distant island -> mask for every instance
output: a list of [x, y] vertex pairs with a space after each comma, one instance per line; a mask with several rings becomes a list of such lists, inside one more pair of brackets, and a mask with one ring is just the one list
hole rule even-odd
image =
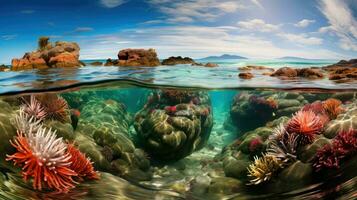
[[197, 60], [221, 60], [236, 59], [248, 59], [248, 58], [236, 55], [223, 54], [225, 55], [217, 56], [211, 56], [199, 59]]

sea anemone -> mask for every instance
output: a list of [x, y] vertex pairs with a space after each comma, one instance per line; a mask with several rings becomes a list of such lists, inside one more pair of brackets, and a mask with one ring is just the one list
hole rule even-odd
[[12, 124], [14, 125], [17, 130], [23, 133], [28, 132], [26, 131], [32, 130], [33, 132], [37, 132], [37, 131], [42, 125], [41, 126], [41, 121], [36, 119], [36, 118], [30, 116], [25, 112], [23, 107], [21, 107], [19, 111], [13, 120], [11, 120]]
[[268, 140], [267, 155], [270, 155], [275, 157], [285, 164], [287, 164], [291, 162], [296, 160], [296, 154], [298, 143], [298, 135], [294, 134], [290, 134], [287, 132], [285, 127], [283, 123], [282, 123], [276, 127], [273, 131], [273, 134], [269, 136]]
[[263, 182], [270, 180], [277, 171], [282, 167], [282, 163], [276, 157], [268, 155], [263, 155], [263, 156], [259, 158], [256, 155], [254, 158], [254, 163], [248, 166], [248, 176], [252, 178], [251, 179], [249, 185], [257, 185]]
[[76, 172], [70, 169], [71, 161], [71, 155], [67, 151], [67, 144], [63, 142], [62, 138], [56, 138], [56, 133], [50, 129], [48, 130], [41, 127], [35, 132], [31, 128], [25, 134], [19, 130], [17, 135], [13, 141], [10, 141], [12, 145], [18, 150], [14, 155], [7, 155], [7, 161], [11, 160], [15, 163], [13, 164], [22, 166], [22, 175], [25, 181], [32, 177], [33, 179], [33, 188], [37, 190], [42, 190], [43, 187], [56, 190], [60, 192], [67, 192], [69, 189], [74, 188], [76, 183], [72, 178], [77, 176]]
[[337, 117], [343, 110], [341, 107], [342, 102], [336, 99], [331, 98], [323, 102], [323, 108], [326, 113], [327, 113], [331, 120], [332, 119], [336, 119]]
[[313, 103], [304, 105], [302, 109], [300, 110], [305, 111], [311, 111], [315, 113], [317, 115], [325, 114], [324, 113], [323, 103], [320, 101], [316, 101], [314, 102]]
[[56, 120], [63, 122], [67, 122], [69, 118], [69, 109], [66, 100], [59, 96], [55, 94], [47, 93], [49, 94], [46, 94], [38, 95], [37, 98], [45, 108], [46, 114], [47, 112], [47, 117], [45, 118]]
[[99, 176], [97, 172], [95, 171], [93, 166], [92, 163], [89, 158], [88, 158], [81, 152], [72, 144], [69, 144], [68, 147], [68, 152], [71, 156], [70, 162], [71, 162], [70, 168], [78, 174], [78, 177], [82, 182], [83, 178], [94, 179], [99, 179]]
[[47, 113], [46, 113], [45, 109], [41, 104], [35, 97], [34, 95], [31, 95], [30, 100], [30, 102], [25, 101], [25, 105], [22, 106], [23, 109], [25, 113], [34, 118], [41, 121], [45, 118]]
[[351, 130], [345, 131], [341, 131], [333, 140], [332, 144], [326, 144], [323, 148], [319, 149], [315, 157], [315, 160], [313, 166], [315, 170], [315, 171], [319, 171], [323, 169], [337, 169], [340, 167], [341, 161], [348, 158], [353, 155], [357, 154], [357, 130], [349, 129]]
[[292, 118], [288, 123], [286, 127], [286, 131], [290, 134], [297, 134], [299, 137], [299, 143], [303, 145], [307, 144], [312, 143], [314, 139], [316, 134], [320, 134], [322, 130], [323, 126], [323, 123], [318, 115], [317, 115], [312, 111], [298, 111]]

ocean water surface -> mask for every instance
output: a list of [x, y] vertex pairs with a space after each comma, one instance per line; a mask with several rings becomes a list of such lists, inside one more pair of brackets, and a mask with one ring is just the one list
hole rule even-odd
[[[0, 73], [0, 132], [1, 142], [0, 199], [198, 199], [355, 199], [357, 190], [356, 154], [357, 138], [357, 83], [336, 83], [327, 79], [319, 80], [282, 80], [262, 74], [260, 70], [252, 71], [256, 77], [251, 80], [238, 79], [239, 68], [248, 65], [261, 65], [276, 68], [284, 66], [303, 67], [318, 67], [332, 64], [337, 61], [315, 60], [304, 61], [284, 60], [228, 60], [215, 62], [221, 65], [215, 69], [185, 65], [150, 67], [98, 67], [66, 68]], [[42, 190], [34, 186], [33, 178], [39, 174], [29, 174], [35, 168], [22, 166], [32, 162], [16, 154], [22, 150], [15, 141], [22, 137], [19, 132], [23, 131], [31, 152], [44, 148], [48, 138], [41, 138], [41, 130], [60, 139], [67, 152], [72, 144], [89, 159], [93, 168], [76, 167], [71, 164], [81, 159], [78, 155], [71, 157], [71, 162], [64, 161], [76, 172], [72, 181], [65, 179], [64, 183], [71, 183], [74, 187], [50, 186], [47, 181], [41, 180]], [[47, 180], [55, 180], [56, 175], [50, 175]], [[41, 139], [31, 139], [31, 133]], [[22, 180], [28, 172], [28, 181]]]

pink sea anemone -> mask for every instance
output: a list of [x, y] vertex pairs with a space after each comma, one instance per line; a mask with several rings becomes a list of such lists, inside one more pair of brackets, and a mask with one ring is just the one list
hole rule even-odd
[[319, 171], [323, 169], [336, 169], [340, 168], [341, 161], [357, 153], [357, 130], [350, 129], [349, 131], [341, 131], [333, 140], [332, 144], [328, 144], [323, 147], [324, 148], [319, 149], [315, 157], [315, 160], [313, 164], [315, 171]]
[[260, 137], [255, 137], [257, 138], [252, 139], [249, 144], [249, 151], [251, 152], [255, 152], [259, 149], [262, 148], [263, 143]]
[[23, 105], [23, 109], [25, 113], [31, 117], [33, 117], [37, 120], [43, 120], [46, 116], [47, 114], [44, 107], [41, 104], [35, 97], [34, 95], [31, 95], [30, 100], [30, 102], [25, 101], [25, 104]]
[[288, 123], [286, 127], [286, 131], [291, 134], [295, 134], [299, 135], [299, 143], [304, 145], [305, 144], [312, 143], [316, 135], [321, 133], [323, 127], [323, 123], [318, 115], [311, 111], [298, 111], [292, 118]]
[[30, 130], [25, 134], [19, 131], [17, 135], [13, 141], [10, 141], [12, 145], [18, 150], [14, 155], [8, 155], [6, 160], [12, 160], [16, 166], [17, 165], [22, 166], [22, 175], [25, 181], [33, 177], [33, 188], [37, 190], [42, 190], [42, 188], [54, 189], [60, 192], [66, 192], [75, 187], [76, 183], [73, 178], [77, 176], [77, 173], [70, 168], [71, 162], [71, 155], [67, 151], [67, 144], [63, 142], [62, 138], [56, 138], [56, 134], [51, 129], [47, 130], [41, 126], [34, 134], [30, 126]]

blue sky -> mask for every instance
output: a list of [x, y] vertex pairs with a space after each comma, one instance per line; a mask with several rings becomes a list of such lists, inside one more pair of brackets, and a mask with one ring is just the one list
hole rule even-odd
[[79, 42], [81, 49], [81, 59], [115, 58], [119, 50], [125, 48], [155, 48], [161, 59], [173, 55], [189, 56], [195, 58], [228, 53], [254, 58], [275, 58], [285, 56], [294, 56], [310, 58], [317, 58], [336, 59], [357, 57], [357, 0], [185, 0], [62, 0], [58, 1], [38, 0], [0, 0], [0, 63], [9, 63], [13, 57], [21, 57], [24, 53], [36, 49], [38, 36], [50, 36], [52, 41], [62, 40]]

